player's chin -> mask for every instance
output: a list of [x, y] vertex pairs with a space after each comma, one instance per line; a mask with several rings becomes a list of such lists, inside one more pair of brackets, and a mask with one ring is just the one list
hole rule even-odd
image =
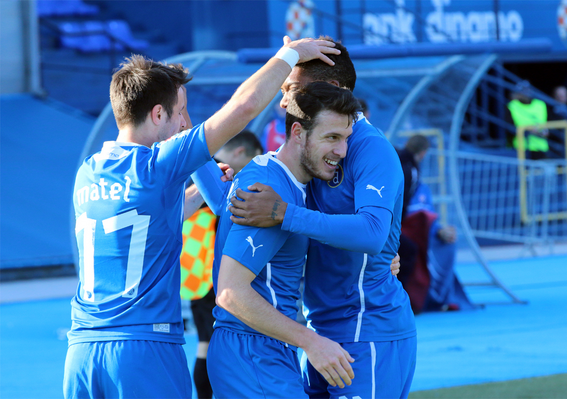
[[335, 176], [335, 172], [333, 171], [319, 171], [319, 172], [316, 177], [321, 180], [326, 181], [331, 181]]

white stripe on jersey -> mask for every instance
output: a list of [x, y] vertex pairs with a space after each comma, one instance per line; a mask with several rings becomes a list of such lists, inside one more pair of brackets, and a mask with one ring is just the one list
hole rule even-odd
[[354, 338], [354, 342], [359, 342], [359, 339], [362, 322], [362, 317], [365, 310], [365, 298], [364, 294], [363, 285], [364, 274], [367, 263], [368, 256], [365, 252], [363, 263], [359, 277], [358, 286], [359, 291], [360, 295], [360, 302], [361, 308], [358, 314], [358, 318], [355, 336]]
[[257, 164], [261, 166], [266, 166], [270, 160], [274, 162], [280, 166], [288, 176], [294, 184], [302, 193], [303, 198], [303, 202], [305, 203], [306, 195], [306, 186], [308, 185], [302, 183], [298, 181], [294, 174], [290, 171], [286, 165], [278, 159], [275, 152], [269, 152], [263, 155], [259, 155], [253, 158], [253, 161]]
[[267, 263], [266, 267], [267, 273], [267, 277], [266, 284], [271, 294], [273, 307], [277, 309], [277, 300], [276, 295], [274, 290], [271, 286], [271, 263]]
[[376, 369], [375, 370], [376, 364], [376, 351], [374, 342], [370, 342], [371, 352], [371, 357], [372, 377], [372, 394], [370, 398], [375, 399], [376, 385], [376, 377], [375, 373]]

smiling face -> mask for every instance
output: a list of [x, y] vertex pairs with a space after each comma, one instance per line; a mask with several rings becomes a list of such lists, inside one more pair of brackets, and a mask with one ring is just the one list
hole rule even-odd
[[172, 116], [168, 116], [164, 109], [162, 110], [164, 114], [164, 121], [161, 125], [158, 132], [158, 141], [164, 141], [183, 130], [187, 127], [187, 122], [183, 114], [186, 104], [186, 95], [183, 87], [181, 86], [178, 90], [177, 97], [177, 101], [173, 108]]
[[304, 136], [301, 150], [300, 159], [301, 167], [305, 173], [311, 177], [315, 177], [327, 181], [331, 180], [334, 176], [339, 161], [346, 156], [348, 138], [352, 133], [352, 121], [348, 115], [339, 114], [332, 111], [324, 110], [317, 115], [316, 123], [310, 133], [303, 131]]

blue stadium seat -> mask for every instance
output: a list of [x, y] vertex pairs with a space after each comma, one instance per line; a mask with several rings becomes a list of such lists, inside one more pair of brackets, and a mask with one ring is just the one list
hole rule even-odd
[[63, 22], [58, 25], [62, 33], [60, 39], [61, 46], [65, 48], [73, 49], [77, 50], [81, 48], [82, 44], [85, 40], [84, 31], [84, 27], [82, 23], [70, 22]]
[[110, 50], [112, 46], [112, 42], [107, 32], [106, 25], [103, 21], [85, 21], [84, 24], [84, 30], [87, 34], [82, 48], [78, 49], [85, 52], [102, 52]]
[[141, 40], [134, 38], [127, 22], [123, 20], [112, 20], [107, 22], [107, 32], [114, 38], [118, 40], [115, 43], [115, 49], [120, 50], [124, 50], [126, 49], [124, 45], [126, 45], [127, 49], [138, 51], [146, 49], [148, 46], [148, 42], [144, 40]]
[[61, 36], [60, 40], [62, 47], [76, 50], [87, 53], [95, 53], [108, 51], [112, 49], [121, 51], [126, 50], [140, 51], [146, 49], [149, 45], [147, 41], [134, 38], [130, 29], [126, 21], [120, 20], [113, 20], [108, 22], [98, 21], [70, 22], [63, 22], [58, 25], [61, 31]]
[[94, 15], [99, 12], [99, 8], [95, 5], [86, 4], [81, 0], [37, 0], [37, 13], [39, 17], [49, 17], [72, 16], [85, 16]]
[[87, 53], [105, 52], [111, 49], [112, 43], [106, 28], [106, 23], [99, 21], [86, 21], [84, 22], [63, 22], [58, 25], [62, 33], [61, 38], [61, 43], [62, 47], [73, 49]]

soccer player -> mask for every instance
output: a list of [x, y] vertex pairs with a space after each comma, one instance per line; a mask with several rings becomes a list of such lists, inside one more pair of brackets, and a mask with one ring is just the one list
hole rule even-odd
[[244, 128], [272, 99], [296, 62], [319, 58], [332, 64], [325, 54], [337, 54], [333, 43], [322, 40], [305, 39], [293, 42], [286, 37], [282, 49], [259, 70], [240, 86], [224, 107], [203, 123], [179, 134], [180, 130], [191, 125], [181, 114], [184, 103], [182, 85], [188, 82], [187, 72], [179, 65], [165, 65], [137, 56], [130, 57], [113, 76], [110, 88], [111, 101], [119, 131], [116, 141], [106, 142], [100, 152], [86, 158], [77, 173], [73, 198], [76, 216], [76, 232], [80, 258], [79, 286], [72, 302], [72, 319], [64, 378], [64, 397], [69, 398], [83, 397], [154, 398], [191, 398], [191, 379], [182, 345], [184, 341], [179, 292], [180, 272], [181, 231], [185, 182], [193, 171], [208, 161], [225, 142]]
[[208, 367], [215, 398], [298, 398], [307, 397], [304, 391], [296, 347], [301, 347], [312, 363], [332, 385], [343, 387], [354, 377], [350, 363], [354, 360], [338, 344], [317, 334], [295, 321], [298, 309], [299, 289], [309, 240], [305, 235], [285, 232], [278, 226], [263, 228], [233, 225], [228, 208], [230, 198], [238, 187], [245, 187], [257, 181], [265, 182], [275, 186], [285, 199], [299, 207], [305, 207], [306, 184], [314, 177], [327, 181], [334, 177], [336, 164], [346, 155], [347, 143], [359, 104], [351, 92], [323, 82], [314, 82], [297, 93], [287, 109], [286, 124], [286, 142], [278, 153], [271, 152], [257, 157], [237, 175], [229, 190], [217, 190], [219, 179], [200, 170], [192, 176], [210, 207], [221, 215], [217, 235], [213, 273], [217, 306], [214, 311], [216, 322], [208, 353]]
[[[304, 309], [309, 326], [319, 334], [340, 343], [354, 358], [353, 368], [356, 378], [350, 386], [340, 390], [330, 384], [308, 363], [304, 364], [304, 379], [306, 392], [312, 397], [404, 398], [408, 395], [415, 368], [416, 350], [416, 327], [409, 299], [398, 280], [390, 274], [388, 265], [398, 250], [403, 202], [404, 178], [397, 153], [382, 132], [373, 127], [360, 112], [350, 140], [346, 157], [339, 162], [332, 180], [312, 179], [307, 188], [307, 209], [280, 198], [269, 186], [257, 183], [247, 188], [255, 193], [238, 190], [232, 201], [233, 223], [268, 227], [280, 223], [282, 230], [310, 237], [305, 276]], [[312, 81], [326, 81], [353, 91], [356, 80], [356, 73], [347, 51], [341, 44], [335, 43], [342, 53], [338, 56], [330, 56], [336, 63], [332, 70], [316, 60], [297, 65], [282, 86], [283, 98], [280, 105], [285, 108], [294, 92]]]

